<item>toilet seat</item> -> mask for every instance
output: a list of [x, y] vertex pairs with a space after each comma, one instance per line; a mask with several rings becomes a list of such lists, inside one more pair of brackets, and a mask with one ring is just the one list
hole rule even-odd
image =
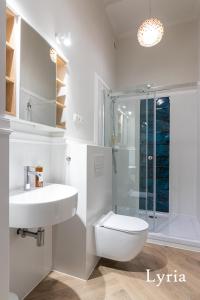
[[138, 218], [120, 215], [116, 214], [111, 211], [107, 214], [101, 217], [99, 221], [94, 225], [95, 229], [95, 236], [96, 254], [98, 257], [102, 257], [118, 261], [128, 261], [132, 259], [138, 255], [143, 248], [148, 236], [148, 223], [143, 220]]
[[149, 226], [147, 222], [142, 219], [135, 217], [126, 216], [122, 215], [116, 214], [111, 211], [101, 220], [101, 222], [100, 226], [110, 229], [129, 233], [133, 233], [138, 232], [145, 231], [147, 230]]

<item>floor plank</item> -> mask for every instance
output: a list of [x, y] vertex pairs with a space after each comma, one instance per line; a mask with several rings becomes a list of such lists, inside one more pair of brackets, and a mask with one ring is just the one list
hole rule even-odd
[[[79, 280], [60, 273], [54, 272], [50, 273], [48, 277], [40, 283], [26, 299], [27, 300], [117, 300], [200, 300], [200, 253], [187, 251], [173, 248], [149, 244], [147, 244], [139, 255], [133, 260], [125, 263], [102, 259], [96, 268], [88, 281]], [[146, 269], [151, 269], [150, 275], [152, 280], [159, 273], [167, 274], [172, 273], [176, 270], [178, 274], [184, 273], [187, 281], [182, 283], [178, 282], [168, 282], [164, 281], [159, 287], [157, 282], [146, 283], [147, 276]]]

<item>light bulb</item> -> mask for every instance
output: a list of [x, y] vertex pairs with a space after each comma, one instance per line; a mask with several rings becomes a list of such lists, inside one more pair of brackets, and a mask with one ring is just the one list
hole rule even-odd
[[146, 47], [151, 47], [159, 43], [162, 39], [164, 33], [164, 29], [163, 25], [160, 20], [159, 20], [156, 18], [152, 18], [145, 20], [139, 28], [138, 31], [138, 35], [137, 33], [138, 40], [141, 46]]

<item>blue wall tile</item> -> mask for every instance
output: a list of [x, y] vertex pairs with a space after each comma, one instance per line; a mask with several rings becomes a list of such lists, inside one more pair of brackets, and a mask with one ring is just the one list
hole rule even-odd
[[[169, 212], [169, 158], [170, 136], [170, 102], [169, 97], [163, 97], [156, 100], [156, 191], [156, 210], [162, 212]], [[144, 196], [144, 192], [146, 192], [146, 154], [153, 156], [154, 134], [154, 102], [152, 98], [148, 100], [141, 100], [140, 107], [140, 193], [140, 209], [145, 209], [146, 198]], [[148, 161], [148, 206], [149, 211], [153, 209], [153, 161]], [[146, 116], [146, 110], [147, 108], [146, 101], [148, 101], [148, 119]], [[148, 153], [146, 153], [146, 143], [148, 143]], [[147, 123], [148, 120], [148, 127], [144, 126], [145, 122]], [[146, 135], [148, 132], [148, 141], [146, 141]]]

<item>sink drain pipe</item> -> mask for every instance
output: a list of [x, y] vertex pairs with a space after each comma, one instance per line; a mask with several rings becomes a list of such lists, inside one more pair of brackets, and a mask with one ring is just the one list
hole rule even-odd
[[23, 229], [19, 228], [18, 230], [17, 228], [17, 234], [21, 236], [23, 238], [27, 237], [31, 237], [35, 239], [36, 239], [36, 243], [38, 247], [40, 247], [44, 245], [45, 229], [41, 228], [37, 228], [39, 229], [35, 232], [29, 230], [24, 228]]

